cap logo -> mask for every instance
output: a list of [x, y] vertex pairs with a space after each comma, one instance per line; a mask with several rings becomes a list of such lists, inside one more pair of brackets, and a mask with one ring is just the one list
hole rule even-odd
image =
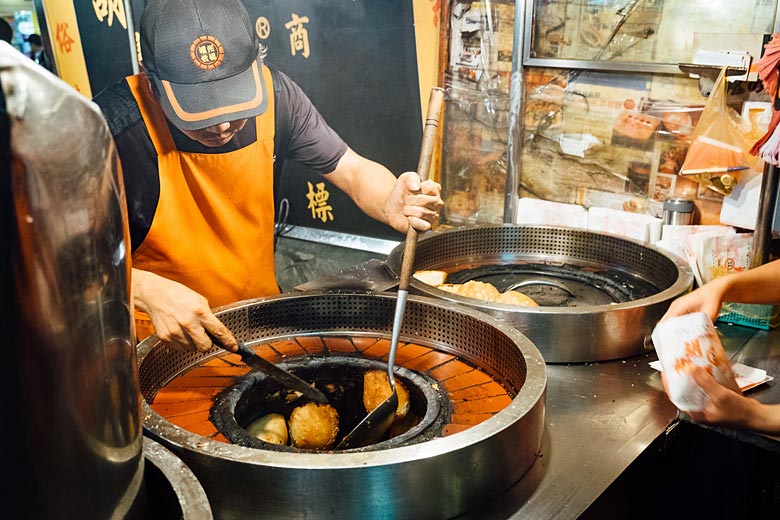
[[190, 48], [190, 56], [195, 65], [204, 70], [211, 70], [220, 66], [224, 60], [224, 48], [219, 40], [212, 36], [202, 36], [193, 41]]

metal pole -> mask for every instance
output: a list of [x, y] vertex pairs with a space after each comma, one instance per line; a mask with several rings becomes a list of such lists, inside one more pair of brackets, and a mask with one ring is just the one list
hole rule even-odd
[[522, 148], [524, 125], [524, 109], [523, 62], [525, 18], [525, 0], [516, 0], [515, 6], [514, 36], [511, 80], [510, 89], [510, 104], [508, 138], [507, 163], [503, 222], [507, 224], [516, 223], [518, 194], [517, 193], [522, 160]]
[[765, 163], [758, 207], [758, 213], [753, 238], [751, 260], [751, 267], [756, 267], [765, 263], [768, 261], [768, 246], [772, 237], [772, 232], [778, 193], [778, 171], [777, 167], [769, 163]]

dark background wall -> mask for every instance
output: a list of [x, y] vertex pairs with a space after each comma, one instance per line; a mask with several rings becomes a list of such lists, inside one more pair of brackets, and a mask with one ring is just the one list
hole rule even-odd
[[[252, 19], [267, 19], [270, 30], [268, 37], [262, 40], [268, 47], [267, 63], [285, 72], [299, 84], [328, 122], [355, 151], [386, 166], [397, 175], [416, 168], [422, 132], [412, 0], [381, 2], [366, 0], [289, 0], [280, 1], [244, 0]], [[390, 228], [364, 215], [343, 192], [326, 182], [333, 219], [325, 222], [313, 217], [308, 205], [308, 181], [314, 184], [322, 181], [322, 177], [297, 164], [288, 161], [280, 187], [282, 196], [290, 201], [289, 223], [310, 227], [397, 240], [403, 238]], [[300, 51], [293, 52], [291, 41], [292, 28], [284, 27], [296, 17], [309, 20], [300, 25], [306, 32], [309, 50], [308, 58]]]

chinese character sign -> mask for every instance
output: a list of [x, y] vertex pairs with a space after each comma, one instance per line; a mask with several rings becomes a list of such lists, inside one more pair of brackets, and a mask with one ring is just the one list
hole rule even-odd
[[106, 21], [109, 27], [111, 27], [115, 16], [124, 29], [127, 29], [127, 22], [123, 0], [92, 0], [93, 9], [97, 18], [100, 22]]
[[296, 13], [292, 13], [292, 19], [284, 25], [290, 32], [291, 55], [296, 55], [299, 51], [304, 58], [308, 58], [310, 53], [309, 48], [308, 31], [303, 25], [309, 23], [309, 17], [299, 17]]
[[[290, 77], [303, 91], [327, 122], [349, 146], [394, 172], [413, 170], [417, 163], [422, 131], [421, 98], [427, 99], [430, 88], [438, 79], [436, 75], [438, 54], [430, 51], [438, 42], [439, 32], [428, 9], [440, 0], [402, 0], [398, 1], [352, 0], [337, 1], [329, 0], [242, 0], [254, 25], [253, 30], [263, 46], [266, 62]], [[291, 225], [399, 241], [404, 236], [385, 223], [366, 214], [347, 193], [331, 183], [318, 167], [286, 158], [276, 173], [279, 178], [277, 200], [289, 200], [288, 221]], [[420, 39], [431, 59], [417, 64], [417, 39], [414, 31], [424, 23], [431, 38]], [[371, 89], [363, 81], [348, 81], [344, 78], [363, 78], [367, 70], [371, 71]], [[421, 83], [417, 73], [422, 70], [429, 71], [431, 79]], [[377, 56], [382, 56], [382, 67], [376, 68]], [[149, 0], [131, 0], [140, 4]], [[419, 17], [416, 10], [423, 7]]]
[[[310, 23], [310, 18], [307, 16], [300, 16], [296, 13], [289, 13], [289, 21], [284, 24], [284, 28], [289, 31], [289, 36], [290, 54], [293, 56], [299, 55], [305, 58], [309, 58], [310, 54], [310, 47], [308, 30], [304, 25]], [[255, 24], [255, 31], [257, 35], [261, 40], [265, 41], [270, 38], [272, 28], [270, 20], [264, 16], [256, 17]], [[286, 14], [284, 18], [288, 18]]]
[[93, 92], [98, 92], [122, 78], [132, 74], [137, 70], [136, 54], [133, 42], [133, 35], [131, 31], [133, 13], [128, 0], [93, 0], [74, 2], [65, 2], [61, 0], [48, 0], [49, 5], [56, 4], [60, 5], [71, 4], [75, 20], [69, 27], [71, 33], [77, 32], [81, 45], [79, 51], [87, 69], [90, 86]]
[[318, 219], [323, 222], [332, 221], [334, 220], [333, 213], [333, 207], [327, 203], [331, 194], [325, 189], [325, 183], [316, 183], [316, 191], [314, 190], [315, 186], [310, 182], [307, 181], [308, 189], [307, 198], [309, 201], [308, 207], [311, 211], [312, 219]]
[[55, 39], [59, 48], [60, 52], [67, 54], [71, 52], [74, 40], [69, 34], [69, 26], [67, 22], [58, 22], [56, 25], [56, 34]]

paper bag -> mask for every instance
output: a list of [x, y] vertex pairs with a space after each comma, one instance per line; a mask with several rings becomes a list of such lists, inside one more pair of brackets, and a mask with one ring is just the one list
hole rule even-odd
[[719, 383], [733, 390], [739, 390], [729, 360], [726, 355], [715, 328], [709, 316], [703, 312], [697, 312], [668, 319], [658, 324], [652, 334], [652, 341], [665, 375], [670, 400], [683, 412], [704, 410], [708, 397], [688, 373], [693, 366], [704, 366]]

